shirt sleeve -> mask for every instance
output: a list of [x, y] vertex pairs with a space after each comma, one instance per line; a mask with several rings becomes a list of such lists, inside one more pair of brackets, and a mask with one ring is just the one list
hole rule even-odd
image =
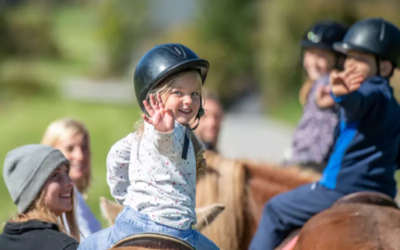
[[127, 189], [130, 185], [129, 178], [129, 166], [131, 150], [134, 143], [135, 134], [133, 133], [122, 139], [113, 145], [110, 150], [107, 157], [107, 182], [109, 186], [112, 195], [118, 203], [123, 204], [125, 197], [127, 193]]
[[155, 127], [145, 121], [145, 128], [142, 139], [144, 143], [150, 147], [154, 147], [154, 149], [162, 155], [169, 157], [171, 156], [176, 157], [182, 154], [182, 151], [185, 133], [185, 128], [177, 122], [175, 122], [175, 126], [173, 131], [165, 133], [159, 132], [153, 128]]
[[380, 92], [378, 86], [373, 83], [367, 81], [362, 83], [360, 88], [356, 91], [349, 94], [338, 97], [331, 92], [331, 95], [336, 103], [343, 109], [345, 117], [350, 121], [355, 121], [359, 120], [366, 114], [368, 110], [373, 104], [379, 100], [378, 96]]

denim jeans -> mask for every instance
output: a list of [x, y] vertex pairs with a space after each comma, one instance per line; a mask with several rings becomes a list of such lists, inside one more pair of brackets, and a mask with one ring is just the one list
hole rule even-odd
[[132, 235], [143, 233], [160, 233], [170, 235], [181, 239], [187, 242], [198, 250], [208, 250], [219, 249], [213, 242], [197, 231], [191, 228], [185, 230], [181, 230], [160, 224], [153, 221], [145, 214], [138, 213], [126, 205], [124, 210], [118, 215], [115, 221], [115, 225], [100, 231], [85, 239], [85, 241], [80, 244], [78, 250], [107, 250], [120, 240]]

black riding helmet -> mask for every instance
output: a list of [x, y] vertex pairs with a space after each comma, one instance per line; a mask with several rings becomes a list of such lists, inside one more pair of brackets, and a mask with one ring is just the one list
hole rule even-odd
[[333, 47], [333, 44], [342, 40], [345, 35], [347, 31], [346, 27], [339, 23], [334, 22], [330, 21], [324, 21], [322, 22], [318, 22], [312, 25], [309, 29], [304, 35], [301, 41], [301, 46], [303, 49], [310, 48], [318, 48], [328, 50], [336, 53]]
[[[149, 93], [164, 80], [171, 75], [184, 71], [193, 69], [194, 70], [198, 70], [201, 75], [203, 85], [209, 69], [209, 62], [200, 58], [191, 50], [185, 46], [180, 44], [161, 44], [163, 45], [158, 45], [149, 51], [141, 58], [136, 67], [134, 75], [134, 86], [136, 98], [141, 109], [144, 113], [148, 115], [143, 103], [144, 100], [149, 100]], [[203, 115], [204, 111], [202, 107], [202, 103], [200, 103], [200, 108], [196, 117], [199, 118]]]
[[348, 29], [347, 27], [339, 23], [331, 21], [323, 21], [319, 22], [313, 24], [307, 31], [304, 35], [301, 41], [301, 47], [304, 51], [304, 49], [309, 49], [313, 48], [326, 50], [330, 51], [334, 53], [336, 58], [335, 67], [337, 68], [341, 68], [341, 65], [339, 65], [339, 58], [342, 54], [334, 50], [333, 45], [336, 42], [341, 42]]
[[334, 46], [335, 50], [346, 54], [350, 50], [354, 50], [372, 54], [376, 56], [377, 60], [387, 60], [393, 63], [393, 66], [396, 67], [400, 58], [400, 30], [393, 24], [381, 18], [368, 18], [370, 19], [361, 20], [354, 24], [346, 34], [342, 42], [335, 43]]

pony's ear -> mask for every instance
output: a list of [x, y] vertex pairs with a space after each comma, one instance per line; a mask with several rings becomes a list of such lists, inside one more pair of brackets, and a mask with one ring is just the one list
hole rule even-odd
[[196, 213], [198, 220], [196, 225], [195, 226], [196, 230], [200, 231], [211, 224], [225, 208], [225, 205], [215, 203], [209, 206], [198, 208], [196, 208]]

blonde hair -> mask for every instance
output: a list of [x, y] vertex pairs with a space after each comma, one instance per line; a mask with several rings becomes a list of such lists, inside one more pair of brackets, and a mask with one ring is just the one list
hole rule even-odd
[[[88, 131], [83, 123], [75, 119], [71, 118], [62, 118], [51, 123], [47, 128], [42, 139], [41, 143], [47, 145], [54, 147], [58, 144], [58, 142], [72, 137], [76, 135], [81, 134], [85, 136], [89, 141], [89, 135]], [[91, 170], [84, 176], [83, 182], [79, 183], [75, 183], [75, 185], [78, 189], [81, 194], [85, 195], [87, 192], [90, 185], [91, 177]]]
[[308, 96], [312, 87], [314, 83], [311, 79], [307, 79], [303, 84], [299, 92], [299, 101], [302, 106], [304, 106], [306, 104]]
[[69, 234], [67, 231], [62, 216], [57, 216], [49, 210], [47, 205], [44, 200], [45, 193], [46, 192], [42, 191], [28, 209], [26, 213], [20, 213], [15, 216], [15, 218], [11, 219], [10, 222], [25, 222], [31, 220], [39, 220], [57, 224], [59, 231], [69, 235], [74, 238], [79, 242], [80, 240], [80, 233], [79, 228], [76, 221], [75, 212], [75, 195], [73, 190], [71, 193], [71, 197], [73, 209], [65, 213], [66, 220], [69, 230]]
[[[200, 73], [196, 70], [188, 70], [186, 71], [182, 71], [178, 73], [174, 74], [167, 78], [163, 81], [149, 93], [149, 96], [152, 95], [155, 97], [160, 94], [163, 101], [167, 98], [166, 94], [170, 92], [176, 80], [184, 75], [195, 72], [198, 77], [199, 85], [202, 90], [202, 79]], [[206, 163], [203, 154], [205, 152], [204, 148], [202, 144], [195, 134], [190, 130], [190, 139], [193, 145], [196, 161], [196, 178], [197, 180], [202, 177], [205, 173]], [[144, 130], [144, 124], [143, 119], [140, 119], [135, 125], [136, 132], [138, 141], [140, 141]], [[203, 93], [201, 90], [200, 96], [203, 97]], [[204, 102], [203, 98], [200, 99]]]

